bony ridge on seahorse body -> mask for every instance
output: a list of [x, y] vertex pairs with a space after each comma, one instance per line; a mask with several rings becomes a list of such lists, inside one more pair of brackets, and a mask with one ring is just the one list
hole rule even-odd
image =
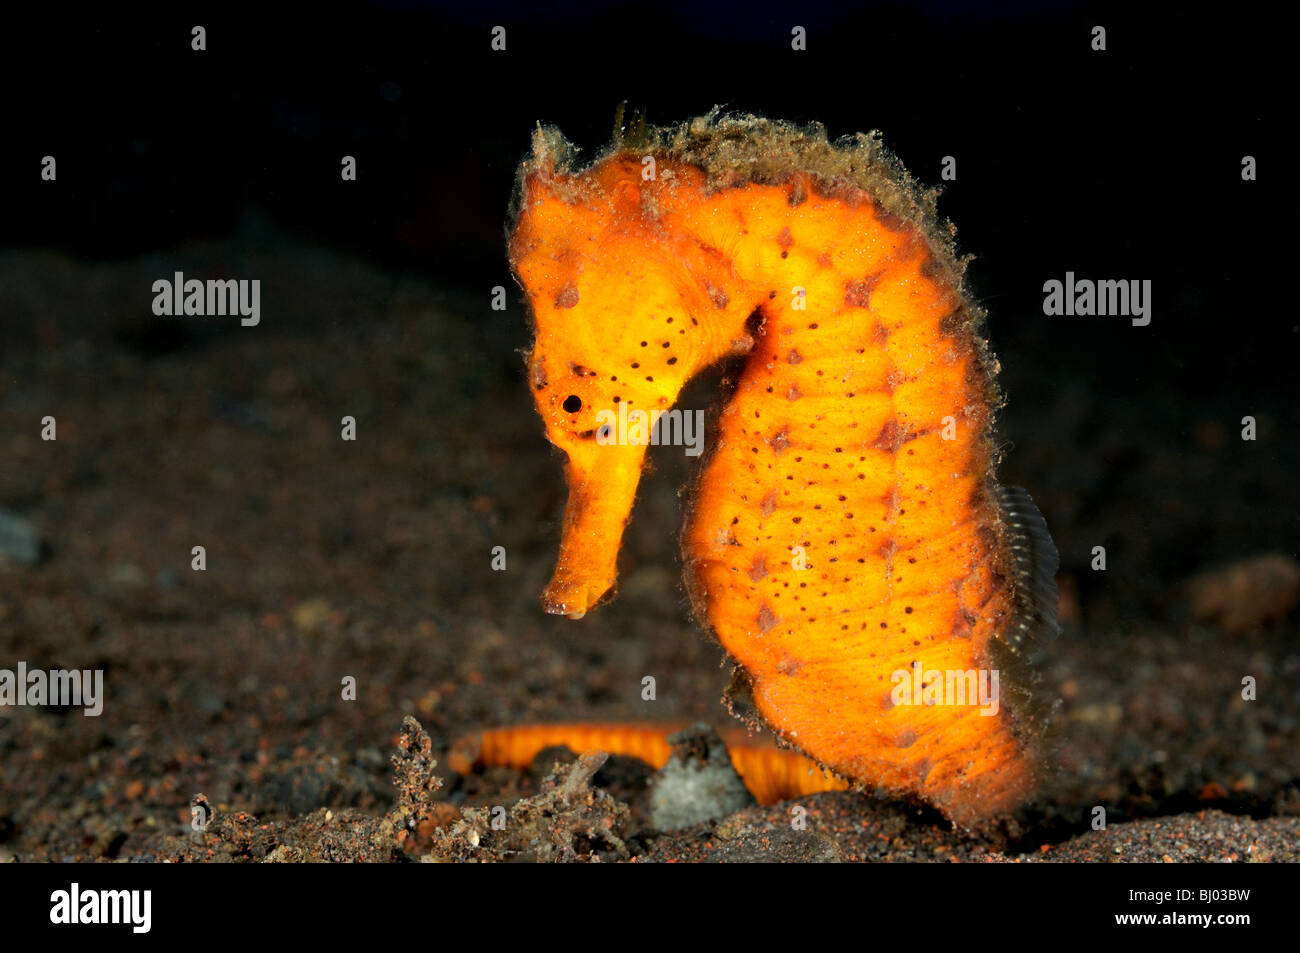
[[[873, 134], [830, 143], [822, 130], [749, 117], [719, 117], [716, 110], [702, 119], [618, 141], [587, 169], [572, 169], [572, 151], [557, 131], [538, 128], [520, 176], [508, 254], [533, 310], [535, 341], [527, 359], [528, 377], [549, 440], [565, 452], [568, 494], [559, 559], [542, 599], [547, 611], [579, 618], [614, 593], [618, 551], [645, 460], [644, 444], [597, 439], [602, 410], [668, 410], [690, 378], [726, 357], [747, 354], [694, 492], [681, 543], [692, 602], [736, 664], [754, 712], [779, 737], [834, 773], [872, 791], [927, 799], [960, 824], [1014, 809], [1037, 784], [1043, 715], [1026, 655], [1035, 639], [1056, 632], [1055, 548], [1029, 495], [993, 480], [992, 416], [1001, 402], [994, 381], [996, 366], [980, 334], [983, 314], [962, 290], [963, 264], [934, 212], [935, 194], [920, 190]], [[999, 705], [975, 700], [991, 674], [1004, 693]]]

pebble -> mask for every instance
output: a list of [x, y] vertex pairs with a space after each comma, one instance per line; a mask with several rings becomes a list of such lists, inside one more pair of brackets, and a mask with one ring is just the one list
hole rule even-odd
[[28, 566], [35, 566], [40, 561], [40, 538], [32, 524], [24, 518], [5, 510], [0, 510], [0, 565], [10, 564]]

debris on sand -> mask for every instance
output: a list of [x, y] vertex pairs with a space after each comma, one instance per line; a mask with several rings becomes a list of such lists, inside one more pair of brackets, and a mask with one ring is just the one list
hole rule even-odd
[[428, 862], [525, 860], [542, 862], [609, 861], [630, 857], [625, 839], [629, 818], [629, 807], [591, 784], [593, 777], [610, 756], [601, 751], [585, 754], [570, 764], [557, 764], [536, 796], [522, 799], [507, 809], [503, 806], [465, 809], [460, 820], [434, 833], [431, 851], [420, 859]]
[[1187, 585], [1192, 615], [1195, 621], [1215, 625], [1228, 635], [1239, 635], [1264, 626], [1272, 626], [1284, 621], [1300, 599], [1300, 563], [1286, 554], [1274, 553], [1260, 555], [1201, 573], [1192, 578]]

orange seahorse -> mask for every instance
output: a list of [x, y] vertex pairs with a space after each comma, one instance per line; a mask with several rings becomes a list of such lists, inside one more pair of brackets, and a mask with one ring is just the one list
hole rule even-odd
[[[994, 383], [997, 366], [980, 334], [984, 314], [961, 287], [965, 263], [954, 255], [953, 230], [936, 219], [934, 192], [921, 190], [872, 133], [830, 143], [823, 130], [751, 117], [719, 117], [718, 111], [682, 125], [622, 136], [589, 168], [573, 169], [571, 148], [557, 131], [539, 127], [520, 175], [508, 255], [531, 305], [535, 334], [527, 374], [550, 441], [565, 452], [569, 492], [558, 563], [542, 598], [546, 611], [580, 618], [615, 592], [617, 555], [645, 459], [645, 443], [611, 436], [610, 411], [667, 411], [691, 377], [729, 356], [748, 355], [714, 433], [681, 540], [693, 604], [735, 663], [748, 708], [784, 742], [857, 788], [930, 801], [958, 823], [970, 824], [1016, 807], [1036, 785], [1043, 717], [1026, 654], [1036, 638], [1056, 631], [1056, 550], [1028, 494], [995, 482], [991, 418], [1002, 401]], [[627, 734], [535, 726], [487, 736], [498, 760], [517, 761], [570, 733], [577, 746], [651, 750]], [[772, 796], [800, 788], [793, 770]], [[838, 786], [814, 774], [810, 790]]]

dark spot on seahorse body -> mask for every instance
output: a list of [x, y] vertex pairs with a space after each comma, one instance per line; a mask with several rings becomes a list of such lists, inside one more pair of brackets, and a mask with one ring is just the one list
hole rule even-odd
[[579, 293], [574, 283], [568, 283], [560, 290], [555, 299], [555, 306], [558, 308], [573, 308], [579, 301]]
[[881, 705], [882, 709], [888, 710], [895, 707], [891, 691], [884, 694], [881, 701]]
[[881, 321], [876, 321], [873, 330], [873, 344], [882, 345], [887, 341], [889, 334], [888, 328]]
[[782, 249], [787, 249], [793, 246], [793, 238], [788, 225], [782, 229], [777, 238], [777, 242]]
[[778, 504], [777, 493], [773, 489], [761, 502], [760, 507], [760, 511], [763, 517], [770, 516], [775, 510]]
[[778, 624], [779, 620], [773, 611], [764, 603], [760, 608], [757, 619], [758, 625], [761, 632], [765, 633]]
[[870, 295], [877, 285], [883, 273], [883, 269], [860, 280], [848, 282], [845, 287], [845, 303], [851, 307], [870, 308]]
[[830, 267], [832, 264], [832, 260], [831, 255], [827, 252], [821, 252], [816, 260], [821, 267]]
[[896, 540], [892, 537], [888, 537], [882, 541], [877, 550], [877, 554], [888, 562], [892, 560], [897, 551], [898, 547]]
[[541, 390], [546, 388], [548, 384], [548, 378], [545, 369], [541, 361], [536, 361], [531, 367], [531, 372], [530, 376], [532, 384], [536, 390]]
[[932, 764], [931, 760], [927, 758], [917, 762], [914, 768], [915, 777], [919, 784], [923, 785], [932, 769]]
[[801, 363], [802, 357], [796, 349], [791, 349], [787, 358], [789, 364], [794, 365]]
[[895, 745], [900, 748], [907, 748], [914, 744], [917, 739], [917, 735], [915, 731], [909, 728], [905, 728], [898, 733], [895, 739]]
[[772, 436], [766, 439], [776, 455], [780, 455], [779, 454], [789, 447], [788, 430], [788, 426], [783, 427]]
[[769, 573], [765, 563], [765, 555], [761, 553], [756, 556], [751, 568], [746, 572], [752, 581], [757, 582], [766, 577]]
[[786, 396], [788, 400], [793, 401], [800, 399], [803, 396], [796, 385], [792, 384], [789, 389]]

